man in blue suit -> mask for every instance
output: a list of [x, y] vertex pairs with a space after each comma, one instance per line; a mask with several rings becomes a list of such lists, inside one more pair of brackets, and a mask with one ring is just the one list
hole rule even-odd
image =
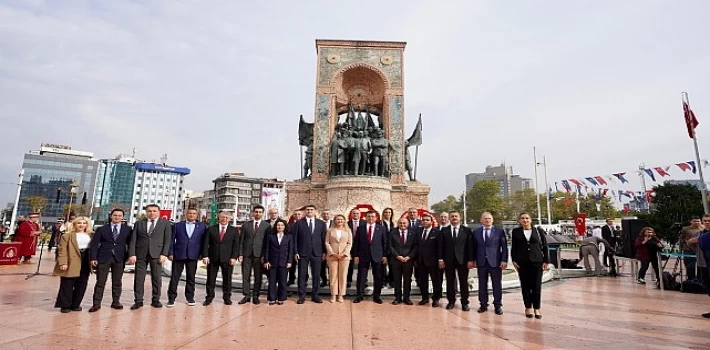
[[98, 228], [94, 235], [90, 244], [90, 257], [91, 265], [96, 268], [96, 275], [97, 277], [93, 297], [93, 305], [88, 312], [95, 312], [100, 309], [105, 287], [110, 269], [112, 280], [112, 301], [111, 308], [120, 310], [124, 308], [120, 303], [120, 299], [122, 288], [122, 278], [127, 257], [127, 243], [131, 233], [131, 228], [122, 221], [124, 217], [124, 210], [117, 208], [111, 211], [110, 215], [111, 223], [105, 225]]
[[187, 300], [187, 305], [192, 306], [196, 304], [194, 299], [195, 285], [195, 278], [198, 260], [202, 257], [202, 244], [207, 227], [206, 225], [197, 221], [198, 214], [197, 209], [188, 208], [185, 216], [186, 220], [178, 223], [173, 226], [170, 250], [168, 258], [172, 263], [172, 272], [168, 290], [168, 308], [174, 307], [177, 294], [177, 288], [184, 269], [186, 272], [185, 296]]
[[478, 295], [480, 306], [477, 313], [482, 313], [487, 311], [489, 298], [487, 288], [489, 275], [492, 281], [495, 313], [498, 315], [503, 315], [502, 306], [502, 271], [507, 267], [508, 255], [506, 236], [503, 230], [493, 226], [493, 219], [492, 214], [488, 212], [484, 212], [481, 216], [482, 227], [480, 227], [473, 232], [473, 242], [474, 264], [477, 268], [479, 283]]
[[322, 303], [322, 299], [319, 297], [320, 273], [321, 265], [326, 256], [325, 241], [326, 230], [325, 223], [316, 217], [316, 207], [310, 204], [305, 207], [305, 216], [294, 224], [295, 250], [294, 258], [298, 263], [298, 297], [297, 304], [304, 304], [306, 293], [306, 284], [308, 276], [308, 268], [311, 268], [310, 274], [312, 277], [312, 301], [316, 303]]
[[366, 223], [358, 226], [353, 243], [352, 254], [354, 259], [354, 263], [358, 265], [357, 286], [357, 296], [353, 303], [360, 303], [363, 299], [367, 276], [369, 268], [372, 267], [374, 282], [373, 301], [378, 304], [382, 304], [383, 302], [380, 296], [382, 285], [382, 264], [387, 264], [387, 258], [385, 254], [388, 248], [388, 237], [383, 226], [376, 223], [377, 213], [373, 210], [369, 210], [366, 215]]

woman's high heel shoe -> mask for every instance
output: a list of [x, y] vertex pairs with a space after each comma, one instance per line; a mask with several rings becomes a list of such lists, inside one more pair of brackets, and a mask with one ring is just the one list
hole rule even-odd
[[541, 319], [542, 317], [542, 313], [541, 315], [540, 309], [535, 309], [534, 311], [536, 320], [537, 319]]
[[533, 318], [533, 314], [532, 309], [527, 309], [526, 307], [525, 312], [526, 319], [527, 318]]

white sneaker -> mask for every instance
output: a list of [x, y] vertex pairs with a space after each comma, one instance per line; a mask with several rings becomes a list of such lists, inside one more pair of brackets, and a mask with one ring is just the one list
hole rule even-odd
[[167, 308], [173, 308], [175, 305], [176, 304], [172, 301], [169, 301], [166, 305]]
[[195, 306], [196, 304], [194, 300], [189, 300], [191, 301], [187, 301], [187, 305], [190, 306]]

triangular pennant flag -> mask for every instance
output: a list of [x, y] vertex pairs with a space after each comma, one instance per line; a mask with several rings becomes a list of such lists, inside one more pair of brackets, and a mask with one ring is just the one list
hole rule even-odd
[[605, 185], [607, 184], [605, 180], [604, 181], [603, 177], [599, 176], [595, 176], [594, 179], [601, 185]]
[[687, 163], [678, 163], [676, 164], [680, 169], [684, 171], [691, 170], [691, 166], [686, 162]]
[[623, 176], [627, 173], [623, 172], [625, 173], [621, 173], [611, 174], [614, 176], [623, 184], [624, 183], [628, 183], [628, 180]]
[[567, 180], [563, 180], [561, 181], [563, 186], [563, 188], [567, 191], [565, 192], [569, 192], [571, 191], [571, 187], [568, 181]]
[[595, 186], [599, 185], [598, 184], [595, 179], [591, 177], [586, 177], [588, 178], [585, 178], [588, 182]]
[[582, 185], [583, 184], [579, 181], [575, 179], [570, 179], [568, 180], [577, 186], [577, 187], [581, 187]]
[[655, 176], [653, 173], [652, 169], [644, 169], [645, 173], [655, 182], [656, 181]]
[[661, 177], [670, 176], [662, 167], [655, 167], [654, 169]]
[[697, 173], [697, 169], [695, 161], [689, 161], [686, 163], [690, 165], [692, 169], [692, 173], [695, 174]]

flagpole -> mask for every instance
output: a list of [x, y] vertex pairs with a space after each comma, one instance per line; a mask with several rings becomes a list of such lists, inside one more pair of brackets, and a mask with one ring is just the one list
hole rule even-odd
[[[699, 177], [701, 183], [702, 205], [703, 203], [704, 213], [706, 214], [710, 213], [708, 202], [708, 196], [707, 187], [704, 178], [702, 167], [700, 160], [699, 151], [697, 140], [697, 136], [694, 126], [692, 129], [692, 136], [694, 147], [696, 159], [698, 166], [697, 166]], [[682, 98], [684, 102], [688, 105], [688, 109], [690, 110], [689, 97], [687, 92], [682, 92]]]
[[549, 192], [546, 197], [547, 197], [547, 213], [548, 225], [552, 225], [551, 218], [551, 208], [550, 201], [551, 193], [551, 189], [548, 182], [547, 172], [546, 161], [546, 156], [543, 156], [544, 178], [545, 179], [546, 191], [550, 191]]
[[537, 164], [538, 166], [536, 155], [536, 148], [535, 146], [533, 147], [534, 165], [535, 189], [536, 200], [537, 208], [537, 213], [538, 225], [542, 224], [541, 219], [541, 205], [539, 195], [539, 186], [538, 181]]
[[580, 206], [579, 195], [581, 190], [580, 186], [577, 186], [577, 189], [575, 193], [576, 193], [575, 197], [576, 203], [576, 209], [577, 213], [580, 213]]

